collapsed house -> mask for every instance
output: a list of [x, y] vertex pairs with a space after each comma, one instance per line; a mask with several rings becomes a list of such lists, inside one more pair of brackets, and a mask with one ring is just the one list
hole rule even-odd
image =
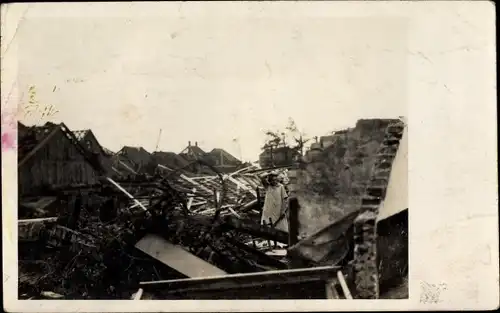
[[[226, 174], [209, 163], [191, 156], [190, 161], [212, 170], [211, 174], [188, 174], [158, 163], [156, 167], [169, 169], [153, 177], [136, 175], [118, 179], [109, 177], [101, 164], [92, 158], [93, 153], [71, 136], [65, 136], [80, 154], [82, 162], [92, 170], [94, 180], [84, 187], [99, 198], [89, 204], [88, 196], [77, 195], [78, 201], [62, 202], [64, 214], [19, 220], [20, 252], [20, 285], [23, 294], [39, 294], [48, 288], [66, 298], [125, 298], [144, 299], [250, 299], [277, 298], [281, 299], [362, 298], [383, 298], [392, 287], [400, 284], [407, 274], [407, 213], [408, 207], [404, 182], [406, 178], [407, 134], [404, 122], [394, 121], [387, 126], [372, 169], [369, 183], [363, 192], [359, 208], [304, 238], [298, 238], [300, 198], [294, 195], [297, 168], [291, 166], [280, 169], [290, 175], [289, 186], [292, 197], [289, 204], [290, 228], [285, 232], [259, 222], [265, 191], [258, 176], [272, 169], [260, 169], [251, 165]], [[30, 259], [53, 258], [55, 266], [33, 266]], [[69, 193], [62, 185], [54, 197]], [[69, 290], [68, 283], [78, 279], [78, 286]], [[104, 286], [99, 289], [94, 286], [99, 282]]]
[[73, 131], [76, 138], [80, 143], [82, 145], [89, 151], [94, 154], [98, 156], [100, 162], [106, 171], [106, 175], [111, 175], [116, 174], [112, 167], [113, 165], [112, 157], [114, 153], [103, 147], [99, 142], [94, 134], [90, 129], [85, 129], [87, 130], [83, 130]]
[[19, 180], [19, 191], [21, 196], [26, 196], [40, 194], [44, 192], [47, 188], [55, 188], [63, 186], [71, 186], [73, 187], [95, 185], [98, 181], [96, 173], [92, 167], [85, 159], [72, 141], [70, 131], [63, 125], [59, 125], [48, 122], [44, 125], [39, 127], [32, 127], [23, 129], [19, 134], [18, 164]]

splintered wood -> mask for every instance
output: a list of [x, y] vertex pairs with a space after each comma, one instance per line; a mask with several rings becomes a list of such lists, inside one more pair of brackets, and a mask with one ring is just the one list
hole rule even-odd
[[219, 207], [221, 216], [232, 215], [238, 218], [242, 218], [242, 213], [249, 212], [249, 209], [256, 205], [258, 199], [257, 190], [261, 185], [258, 177], [254, 174], [249, 174], [245, 172], [255, 167], [251, 166], [222, 176], [222, 181], [218, 175], [207, 176], [189, 177], [183, 174], [179, 175], [180, 180], [176, 181], [175, 188], [184, 191], [189, 190], [187, 205], [188, 211], [194, 214], [211, 215], [215, 213]]

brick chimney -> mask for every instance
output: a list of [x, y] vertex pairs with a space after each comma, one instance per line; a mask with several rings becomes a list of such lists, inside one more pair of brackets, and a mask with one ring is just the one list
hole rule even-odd
[[188, 145], [190, 148], [191, 144], [191, 141], [188, 141]]
[[196, 140], [195, 142], [195, 146], [197, 147], [198, 146], [198, 142]]

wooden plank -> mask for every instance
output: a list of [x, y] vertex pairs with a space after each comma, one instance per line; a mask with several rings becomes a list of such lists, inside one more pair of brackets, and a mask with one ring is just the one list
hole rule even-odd
[[150, 234], [147, 235], [138, 242], [135, 247], [163, 263], [188, 277], [194, 278], [226, 275], [226, 272], [218, 268], [185, 250], [181, 247], [173, 244], [158, 236]]
[[188, 177], [183, 174], [181, 174], [180, 177], [186, 181], [189, 182], [194, 185], [207, 192], [211, 194], [214, 192], [205, 186], [195, 181]]
[[256, 167], [254, 165], [250, 165], [250, 166], [244, 168], [236, 171], [232, 173], [229, 174], [229, 176], [234, 176], [246, 171], [252, 168], [252, 167]]
[[48, 217], [46, 218], [42, 218], [26, 219], [22, 219], [18, 220], [18, 224], [28, 224], [42, 222], [53, 222], [57, 221], [58, 217]]
[[237, 185], [244, 190], [248, 191], [250, 193], [255, 197], [257, 197], [256, 192], [251, 188], [245, 184], [244, 184], [232, 177], [227, 175], [223, 177], [226, 179], [228, 179], [232, 182]]
[[[187, 210], [191, 210], [190, 209], [193, 203], [194, 198], [192, 197], [193, 196], [189, 197], [187, 205]], [[196, 191], [196, 188], [194, 188], [193, 187], [192, 191], [195, 195]]]
[[132, 299], [130, 300], [141, 300], [141, 298], [143, 294], [143, 289], [141, 288], [140, 287], [136, 293], [132, 295]]
[[56, 125], [53, 130], [41, 141], [18, 163], [18, 168], [19, 168], [24, 165], [27, 161], [28, 160], [40, 150], [46, 143], [50, 141], [53, 136], [59, 131], [60, 131], [60, 125]]
[[327, 280], [325, 284], [326, 298], [329, 299], [340, 299], [340, 297], [335, 287], [335, 286], [337, 282], [336, 280]]
[[339, 281], [346, 299], [353, 299], [344, 277], [343, 273], [339, 270], [337, 273], [337, 277]]
[[289, 241], [288, 243], [290, 247], [294, 245], [298, 242], [299, 228], [299, 221], [298, 217], [299, 205], [298, 199], [295, 197], [290, 198], [288, 205], [289, 207], [289, 214], [288, 218], [289, 222]]
[[242, 218], [241, 217], [235, 210], [234, 212], [234, 209], [229, 206], [228, 209], [230, 212], [238, 218]]
[[241, 175], [237, 177], [239, 178], [238, 179], [243, 181], [253, 189], [255, 189], [254, 190], [258, 188], [258, 184], [256, 184], [254, 180], [246, 176], [242, 175]]
[[196, 202], [191, 204], [191, 207], [203, 205], [208, 203], [208, 201], [199, 201], [201, 202]]
[[110, 182], [126, 195], [131, 199], [139, 206], [145, 211], [147, 211], [147, 208], [141, 203], [136, 199], [122, 187], [117, 183], [115, 181], [108, 177], [105, 178]]
[[266, 239], [272, 240], [283, 243], [288, 243], [288, 233], [274, 228], [267, 227], [263, 225], [257, 224], [252, 221], [244, 220], [239, 219], [232, 216], [228, 216], [228, 217], [224, 219], [224, 223], [220, 227], [224, 230], [236, 230], [240, 232], [246, 233], [254, 236]]
[[161, 290], [173, 292], [188, 292], [206, 290], [223, 290], [249, 288], [266, 285], [274, 285], [293, 284], [317, 281], [325, 281], [331, 278], [339, 268], [334, 266], [325, 266], [321, 267], [280, 270], [275, 270], [253, 273], [231, 274], [221, 276], [168, 280], [161, 281], [141, 282], [139, 286], [145, 290]]
[[253, 200], [247, 203], [240, 208], [240, 211], [244, 212], [248, 210], [250, 208], [259, 201], [256, 199]]
[[[252, 166], [247, 167], [231, 173], [227, 175], [230, 176], [234, 176], [244, 172], [250, 169], [255, 166], [252, 165]], [[214, 180], [219, 178], [220, 177], [216, 175], [214, 176], [203, 176], [206, 178], [207, 182]], [[199, 178], [203, 178], [201, 177], [196, 177]]]

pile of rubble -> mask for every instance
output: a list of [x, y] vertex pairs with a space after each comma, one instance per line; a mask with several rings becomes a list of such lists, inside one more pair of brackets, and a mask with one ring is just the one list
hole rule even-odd
[[[378, 267], [376, 218], [388, 184], [392, 164], [405, 128], [403, 123], [398, 122], [387, 126], [386, 136], [377, 156], [370, 185], [366, 189], [361, 208], [302, 240], [298, 240], [297, 211], [300, 205], [294, 196], [289, 203], [290, 227], [288, 233], [260, 223], [260, 219], [265, 191], [261, 184], [260, 175], [271, 169], [260, 169], [250, 166], [231, 173], [195, 176], [172, 170], [152, 176], [137, 175], [115, 180], [109, 177], [101, 164], [80, 146], [80, 151], [91, 166], [100, 173], [98, 183], [87, 186], [47, 188], [45, 195], [20, 201], [19, 240], [19, 298], [24, 299], [50, 298], [55, 299], [126, 299], [134, 298], [181, 299], [240, 298], [378, 298], [380, 293]], [[68, 132], [68, 138], [78, 144]], [[281, 168], [284, 174], [291, 168]]]
[[[286, 263], [265, 253], [266, 249], [287, 243], [288, 238], [286, 233], [259, 224], [260, 211], [262, 203], [259, 193], [260, 181], [256, 174], [244, 173], [255, 169], [248, 168], [237, 173], [221, 176], [189, 178], [181, 174], [166, 179], [162, 177], [140, 177], [119, 181], [105, 179], [100, 186], [84, 194], [78, 193], [71, 202], [63, 197], [51, 197], [51, 202], [69, 209], [57, 208], [52, 212], [67, 212], [55, 217], [35, 218], [19, 220], [19, 235], [20, 293], [28, 297], [48, 290], [69, 298], [129, 298], [140, 281], [158, 280], [172, 278], [189, 277], [189, 269], [173, 268], [155, 258], [153, 252], [139, 246], [142, 238], [154, 236], [183, 249], [198, 258], [227, 273], [244, 273], [287, 268]], [[93, 199], [91, 206], [89, 198]]]

